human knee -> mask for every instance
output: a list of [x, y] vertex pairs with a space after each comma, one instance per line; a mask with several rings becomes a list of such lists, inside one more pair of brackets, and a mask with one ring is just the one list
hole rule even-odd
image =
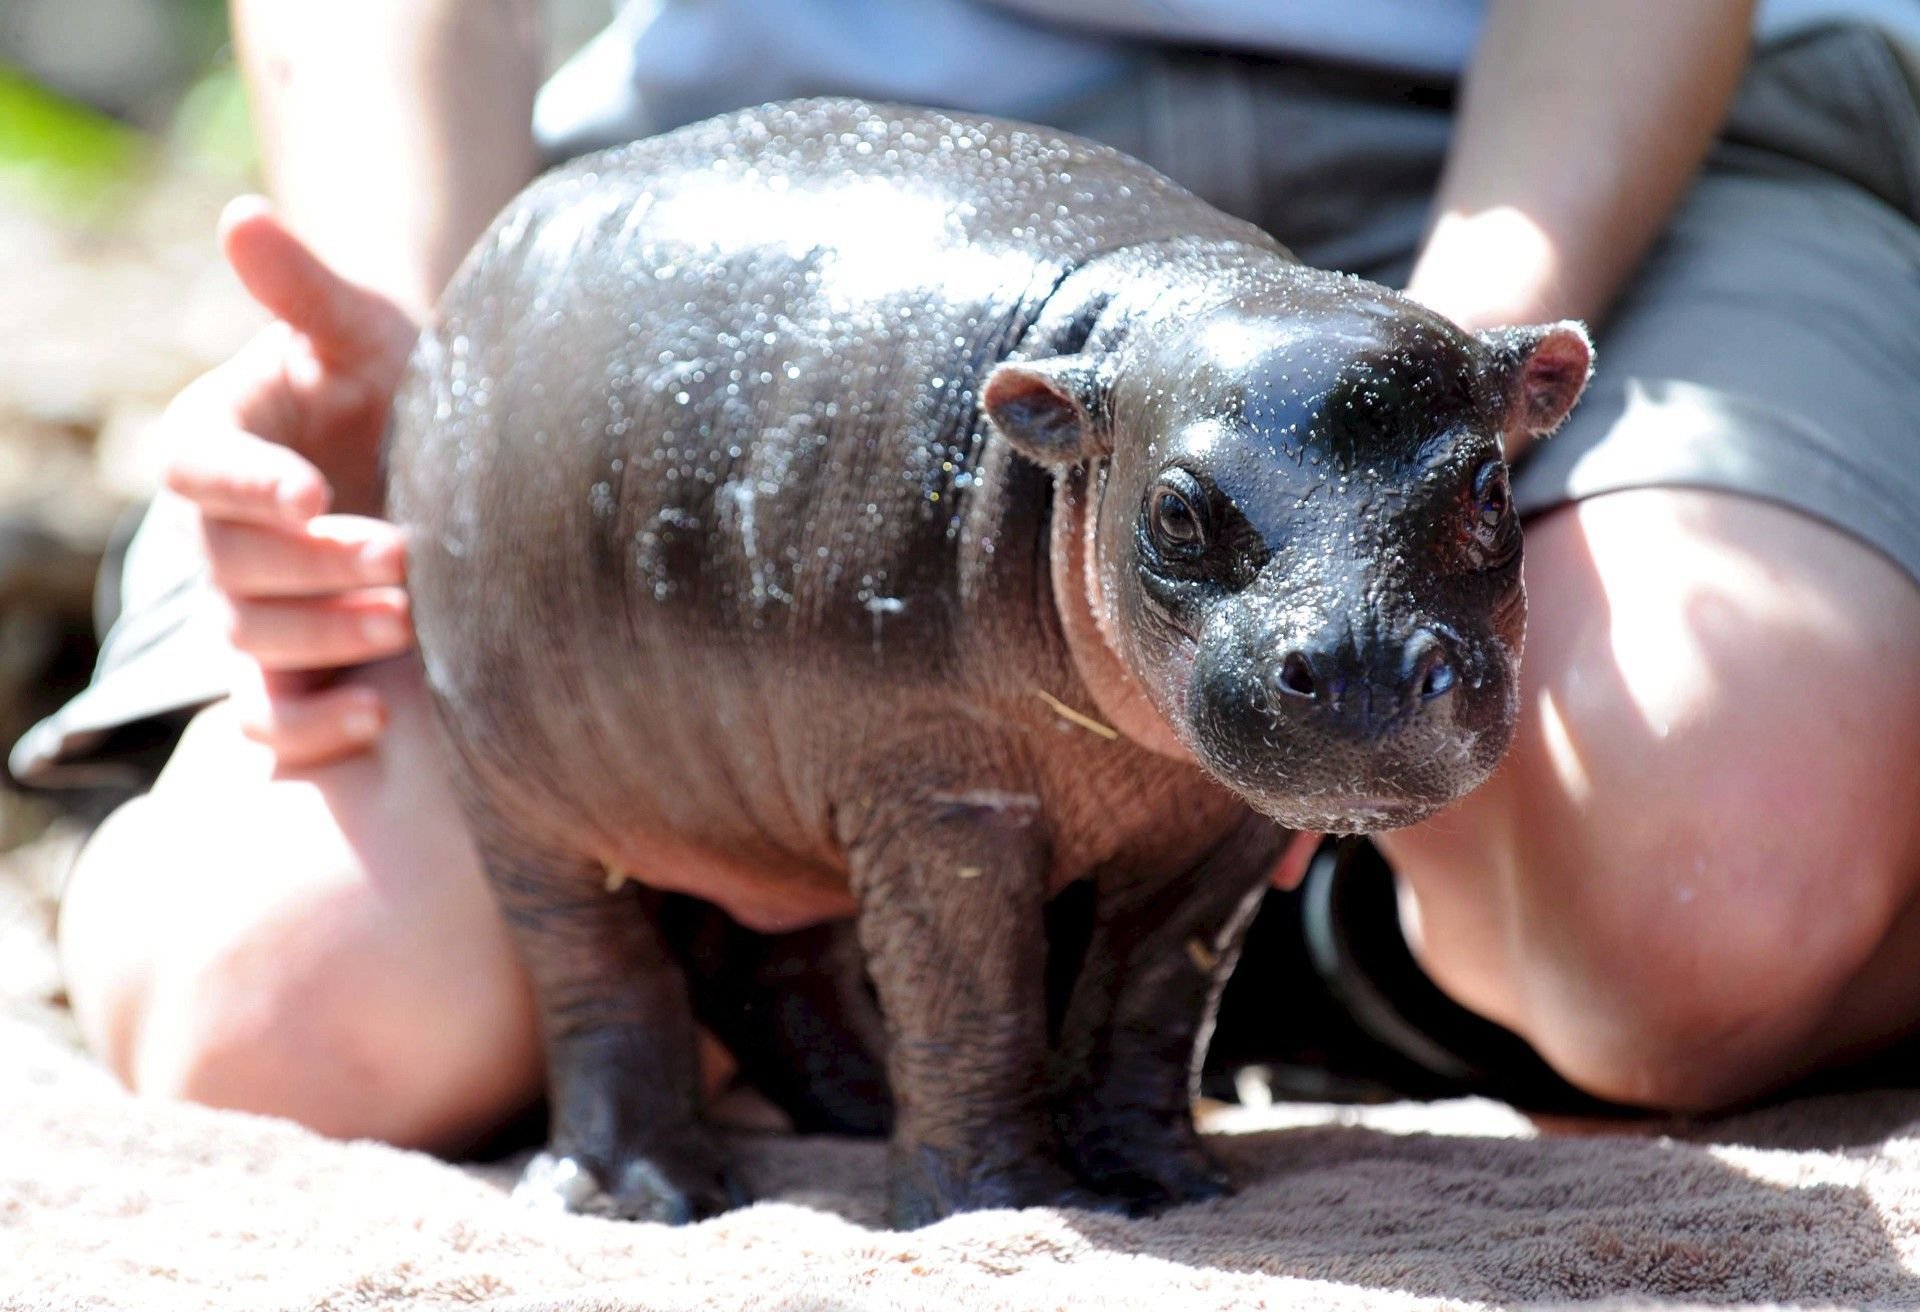
[[88, 1039], [129, 1085], [139, 1091], [294, 1119], [323, 1133], [433, 1147], [452, 1146], [494, 1124], [538, 1084], [519, 983], [495, 957], [434, 949], [434, 935], [416, 923], [430, 909], [390, 905], [348, 845], [319, 841], [312, 825], [299, 823], [303, 799], [261, 790], [249, 825], [213, 833], [189, 804], [160, 805], [151, 797], [114, 815], [77, 867], [61, 931], [71, 988]]
[[1892, 854], [1862, 844], [1838, 821], [1784, 825], [1754, 809], [1744, 816], [1697, 818], [1675, 815], [1659, 827], [1602, 826], [1557, 851], [1555, 869], [1520, 870], [1519, 879], [1535, 881], [1544, 904], [1528, 910], [1531, 932], [1516, 962], [1517, 1027], [1566, 1078], [1596, 1095], [1640, 1105], [1695, 1111], [1744, 1100], [1809, 1073], [1827, 1053], [1820, 1030], [1840, 996], [1884, 941], [1901, 911], [1907, 874]]
[[155, 979], [130, 1078], [136, 1090], [213, 1105], [285, 1116], [328, 1134], [380, 1136], [379, 1122], [368, 1118], [377, 1100], [362, 1096], [376, 1086], [389, 1086], [389, 1100], [401, 1093], [377, 1035], [368, 1032], [370, 1016], [357, 1005], [349, 984], [366, 949], [360, 930], [316, 898], [251, 923], [229, 923], [178, 948]]
[[102, 822], [79, 851], [66, 878], [57, 921], [57, 941], [65, 991], [78, 1028], [90, 1049], [126, 1083], [132, 1084], [133, 1061], [153, 970], [156, 942], [163, 936], [151, 927], [148, 913], [153, 897], [152, 882], [133, 877], [137, 854], [147, 849], [153, 831], [148, 800], [142, 796], [119, 807]]
[[1454, 884], [1426, 881], [1456, 922], [1474, 913], [1470, 892], [1500, 926], [1501, 1014], [1574, 1081], [1610, 1098], [1696, 1108], [1745, 1097], [1804, 1072], [1822, 1019], [1909, 902], [1920, 851], [1913, 780], [1920, 775], [1920, 690], [1890, 653], [1920, 647], [1920, 606], [1908, 579], [1842, 536], [1790, 512], [1721, 495], [1643, 492], [1600, 499], [1544, 523], [1536, 621], [1529, 645], [1527, 707], [1509, 764], [1447, 836], [1416, 839], [1410, 855], [1443, 865]]
[[261, 867], [249, 872], [279, 896], [229, 900], [205, 899], [191, 924], [180, 918], [163, 925], [164, 941], [152, 943], [140, 995], [122, 1002], [139, 1013], [124, 1054], [123, 1075], [137, 1091], [287, 1117], [329, 1134], [391, 1134], [394, 1122], [375, 1113], [381, 1104], [405, 1103], [404, 1071], [382, 1031], [394, 1023], [393, 1013], [367, 1007], [361, 984], [378, 941], [354, 899], [352, 880]]
[[1509, 963], [1512, 1022], [1563, 1075], [1593, 1093], [1627, 1103], [1693, 1110], [1735, 1102], [1804, 1075], [1825, 1055], [1819, 1032], [1843, 992], [1885, 942], [1908, 900], [1913, 855], [1898, 826], [1862, 814], [1860, 793], [1835, 776], [1813, 776], [1795, 756], [1742, 747], [1731, 733], [1727, 753], [1742, 751], [1739, 786], [1716, 786], [1686, 771], [1666, 772], [1655, 759], [1630, 776], [1597, 776], [1585, 807], [1551, 807], [1511, 837], [1514, 945]]

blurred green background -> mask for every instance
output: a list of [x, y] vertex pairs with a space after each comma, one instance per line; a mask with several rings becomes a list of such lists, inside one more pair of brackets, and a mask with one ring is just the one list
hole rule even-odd
[[225, 199], [254, 185], [254, 156], [243, 89], [231, 62], [224, 0], [0, 0], [0, 742], [7, 743], [84, 679], [92, 658], [91, 578], [116, 522], [152, 492], [160, 459], [149, 438], [151, 424], [174, 391], [236, 348], [258, 322], [213, 250], [213, 223]]
[[224, 0], [10, 0], [0, 12], [0, 195], [12, 203], [40, 206], [71, 222], [109, 220], [118, 201], [165, 163], [243, 175], [253, 163], [244, 97], [229, 56]]

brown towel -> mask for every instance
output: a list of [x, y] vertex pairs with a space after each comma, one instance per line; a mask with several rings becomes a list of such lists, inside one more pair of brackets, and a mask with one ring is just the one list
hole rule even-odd
[[511, 1170], [464, 1167], [370, 1143], [338, 1144], [276, 1120], [133, 1098], [47, 1026], [27, 1022], [20, 1010], [0, 1021], [0, 1308], [270, 1309], [923, 1309], [1437, 1308], [1576, 1302], [1920, 1306], [1920, 1093], [1875, 1093], [1809, 1100], [1668, 1133], [1543, 1134], [1511, 1110], [1484, 1100], [1350, 1110], [1301, 1105], [1222, 1115], [1216, 1143], [1243, 1187], [1237, 1198], [1140, 1221], [1047, 1211], [974, 1213], [909, 1234], [879, 1230], [881, 1145], [751, 1134], [737, 1144], [763, 1203], [684, 1230], [530, 1213], [503, 1195]]

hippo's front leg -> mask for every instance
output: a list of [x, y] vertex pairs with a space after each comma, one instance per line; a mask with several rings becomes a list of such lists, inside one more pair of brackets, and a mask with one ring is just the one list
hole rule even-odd
[[696, 1040], [684, 979], [660, 934], [647, 893], [635, 886], [608, 892], [605, 872], [592, 863], [540, 849], [506, 833], [476, 809], [472, 810], [482, 860], [534, 984], [548, 1067], [550, 1145], [529, 1166], [514, 1195], [522, 1200], [575, 1212], [681, 1224], [745, 1202], [724, 1173], [720, 1154], [700, 1116]]
[[896, 1105], [889, 1201], [895, 1225], [917, 1226], [961, 1210], [1034, 1205], [1111, 1206], [1083, 1189], [1062, 1162], [1047, 1110], [1044, 905], [1049, 854], [1037, 797], [988, 788], [902, 793], [896, 791], [853, 820], [845, 839], [859, 911], [858, 930], [888, 1029], [888, 1073]]
[[1067, 1156], [1088, 1183], [1130, 1201], [1141, 1211], [1218, 1196], [1231, 1191], [1225, 1174], [1202, 1145], [1191, 1115], [1196, 1076], [1217, 1003], [1288, 832], [1250, 814], [1196, 866], [1185, 871], [1112, 873], [1098, 881], [1094, 931], [1066, 1011], [1055, 1067], [1055, 1115]]

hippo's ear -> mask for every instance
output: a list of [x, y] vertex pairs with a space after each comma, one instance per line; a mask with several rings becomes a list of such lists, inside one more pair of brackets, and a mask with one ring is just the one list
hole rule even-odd
[[981, 395], [982, 408], [994, 425], [1013, 447], [1032, 461], [1047, 467], [1071, 466], [1108, 453], [1111, 447], [1094, 416], [1099, 412], [1100, 385], [1093, 362], [1083, 357], [1067, 356], [1038, 361], [1001, 363], [990, 373]]
[[1584, 325], [1572, 319], [1552, 324], [1498, 329], [1482, 333], [1479, 338], [1489, 352], [1488, 371], [1504, 399], [1507, 431], [1538, 436], [1548, 434], [1560, 425], [1583, 391], [1593, 371], [1593, 347]]

